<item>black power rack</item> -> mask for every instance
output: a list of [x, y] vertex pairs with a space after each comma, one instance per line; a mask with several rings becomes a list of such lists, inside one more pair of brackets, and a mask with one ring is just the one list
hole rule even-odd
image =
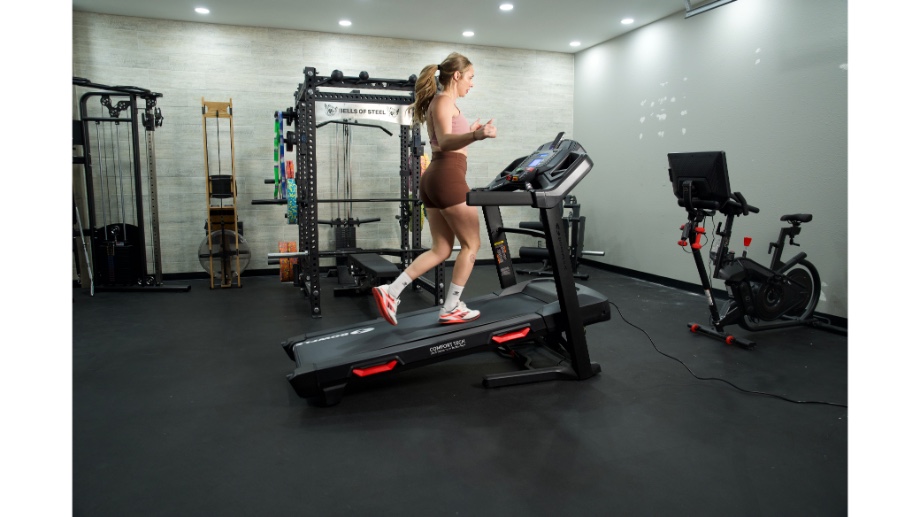
[[[298, 252], [270, 253], [268, 259], [297, 258], [293, 280], [309, 300], [311, 317], [321, 317], [320, 258], [372, 253], [400, 256], [400, 268], [405, 269], [417, 255], [427, 250], [421, 246], [422, 227], [421, 206], [418, 195], [421, 161], [424, 149], [419, 127], [412, 124], [412, 106], [415, 100], [415, 74], [403, 80], [373, 78], [365, 71], [354, 77], [346, 76], [338, 69], [328, 76], [319, 75], [314, 67], [305, 67], [305, 78], [294, 93], [295, 105], [280, 114], [288, 125], [294, 124], [294, 131], [288, 131], [282, 140], [288, 152], [296, 148], [296, 170], [295, 174], [298, 235]], [[366, 125], [368, 121], [394, 122], [400, 125], [400, 198], [342, 199], [320, 199], [317, 195], [317, 163], [316, 130], [328, 123]], [[320, 250], [318, 224], [330, 224], [318, 218], [318, 204], [343, 202], [400, 202], [400, 247], [368, 250]], [[444, 266], [440, 265], [428, 276], [421, 277], [414, 282], [414, 289], [424, 289], [434, 295], [434, 304], [440, 304], [443, 298], [445, 277]], [[256, 204], [287, 204], [286, 199], [252, 201]]]

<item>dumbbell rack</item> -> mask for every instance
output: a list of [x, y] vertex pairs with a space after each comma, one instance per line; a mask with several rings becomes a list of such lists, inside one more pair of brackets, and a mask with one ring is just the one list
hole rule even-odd
[[[220, 288], [231, 287], [234, 281], [233, 271], [237, 272], [235, 280], [237, 286], [241, 286], [240, 247], [240, 236], [237, 212], [237, 194], [236, 190], [232, 98], [228, 101], [207, 101], [202, 97], [202, 119], [208, 214], [205, 230], [208, 249], [210, 288], [215, 288], [215, 267], [219, 265], [220, 275]], [[220, 118], [229, 120], [230, 142], [230, 175], [224, 174], [219, 162], [216, 174], [212, 174], [208, 146], [208, 136], [207, 121], [210, 118], [216, 119], [218, 148], [217, 155], [220, 162]], [[221, 250], [232, 249], [236, 253], [215, 252], [212, 236], [217, 231], [223, 240], [228, 238], [227, 230], [232, 231], [232, 242], [221, 243]]]

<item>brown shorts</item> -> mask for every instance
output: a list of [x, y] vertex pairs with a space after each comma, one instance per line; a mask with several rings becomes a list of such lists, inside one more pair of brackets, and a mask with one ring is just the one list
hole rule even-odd
[[466, 182], [467, 159], [465, 154], [453, 152], [433, 152], [431, 162], [421, 177], [419, 190], [420, 198], [426, 208], [442, 209], [466, 202], [466, 194], [470, 189]]

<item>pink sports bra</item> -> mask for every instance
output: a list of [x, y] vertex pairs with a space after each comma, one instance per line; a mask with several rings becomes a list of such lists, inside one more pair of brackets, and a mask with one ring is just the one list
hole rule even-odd
[[[452, 121], [451, 134], [460, 134], [469, 132], [470, 125], [461, 112], [458, 114], [452, 117]], [[431, 137], [430, 139], [433, 146], [439, 146], [436, 134], [432, 126]]]

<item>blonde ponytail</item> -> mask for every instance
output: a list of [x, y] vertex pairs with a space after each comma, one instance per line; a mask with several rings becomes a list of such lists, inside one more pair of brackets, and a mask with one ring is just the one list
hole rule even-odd
[[458, 53], [454, 52], [438, 65], [427, 65], [421, 71], [415, 85], [415, 101], [413, 105], [413, 124], [420, 125], [426, 122], [427, 111], [433, 98], [439, 90], [438, 85], [443, 89], [450, 85], [454, 72], [464, 72], [473, 65], [466, 57]]
[[413, 105], [413, 124], [418, 125], [425, 123], [426, 119], [427, 110], [438, 89], [437, 84], [437, 79], [435, 75], [438, 65], [431, 64], [424, 67], [415, 83], [415, 101]]

